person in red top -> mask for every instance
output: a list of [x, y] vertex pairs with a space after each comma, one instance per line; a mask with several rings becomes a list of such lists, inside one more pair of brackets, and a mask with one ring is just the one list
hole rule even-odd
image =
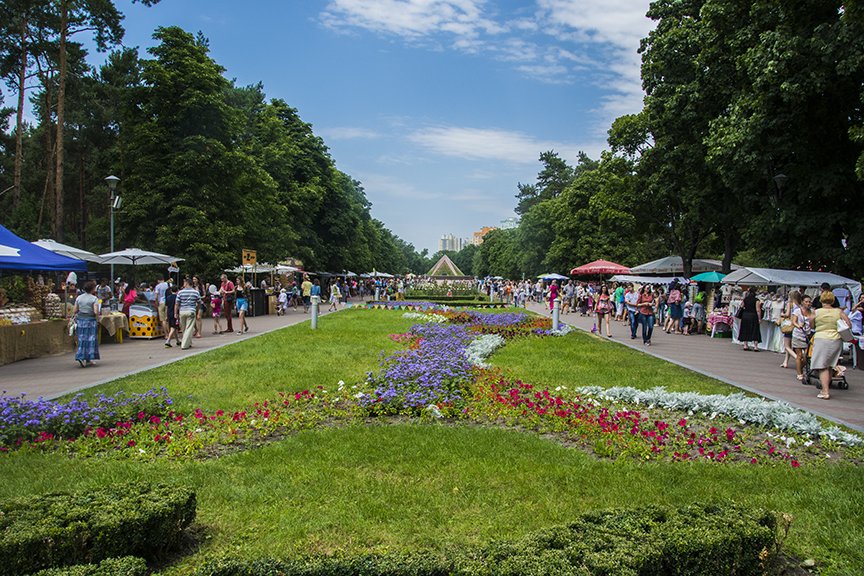
[[222, 333], [233, 333], [232, 315], [235, 299], [235, 285], [228, 278], [226, 274], [222, 274], [221, 277], [220, 293], [222, 300], [222, 306], [223, 312], [226, 318], [227, 328]]
[[557, 280], [553, 281], [549, 288], [549, 300], [550, 312], [554, 310], [554, 303], [558, 296], [558, 284]]
[[637, 303], [638, 317], [638, 323], [641, 324], [641, 332], [644, 346], [651, 346], [651, 339], [655, 322], [656, 298], [650, 286], [646, 285], [641, 289]]

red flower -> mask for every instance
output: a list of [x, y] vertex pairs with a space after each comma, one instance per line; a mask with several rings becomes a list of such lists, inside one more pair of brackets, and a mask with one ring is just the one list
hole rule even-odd
[[133, 440], [129, 440], [127, 443], [127, 447], [134, 447], [136, 444], [137, 443]]
[[750, 464], [757, 464], [757, 459], [756, 457], [752, 457], [750, 462], [752, 463]]
[[687, 423], [687, 420], [682, 418], [678, 422], [678, 426], [682, 427], [686, 427]]
[[96, 432], [96, 436], [100, 439], [102, 439], [106, 437], [107, 436], [107, 432], [104, 428], [100, 427], [101, 428], [98, 428]]
[[791, 466], [794, 468], [796, 468], [800, 467], [800, 465], [798, 461], [793, 459], [791, 462]]

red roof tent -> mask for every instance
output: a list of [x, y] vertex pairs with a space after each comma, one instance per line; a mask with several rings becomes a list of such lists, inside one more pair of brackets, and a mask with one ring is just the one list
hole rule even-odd
[[631, 269], [616, 263], [604, 260], [597, 260], [595, 261], [575, 268], [570, 271], [570, 275], [589, 275], [612, 274], [629, 274]]

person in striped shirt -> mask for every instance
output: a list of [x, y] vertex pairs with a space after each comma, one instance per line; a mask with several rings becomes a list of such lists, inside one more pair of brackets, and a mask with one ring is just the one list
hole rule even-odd
[[191, 342], [194, 331], [194, 324], [196, 316], [196, 311], [201, 299], [199, 292], [192, 286], [191, 281], [188, 277], [183, 280], [183, 288], [177, 294], [175, 305], [175, 316], [180, 319], [180, 325], [182, 332], [182, 338], [181, 349], [187, 349], [191, 347]]

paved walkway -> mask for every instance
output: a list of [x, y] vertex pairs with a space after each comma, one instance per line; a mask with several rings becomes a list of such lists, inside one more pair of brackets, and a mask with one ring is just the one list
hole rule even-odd
[[[0, 366], [0, 390], [6, 391], [7, 395], [27, 394], [28, 398], [34, 399], [40, 396], [51, 399], [76, 391], [94, 386], [125, 376], [174, 362], [193, 355], [258, 336], [266, 333], [309, 320], [311, 314], [304, 314], [301, 308], [296, 311], [291, 308], [285, 316], [266, 315], [247, 319], [250, 331], [242, 335], [231, 333], [212, 335], [212, 319], [205, 318], [203, 322], [202, 337], [193, 339], [191, 350], [182, 350], [178, 347], [165, 348], [163, 338], [148, 340], [124, 338], [123, 344], [118, 344], [111, 338], [103, 337], [100, 352], [101, 359], [95, 366], [83, 369], [75, 362], [73, 353], [69, 353], [26, 360]], [[236, 317], [233, 322], [235, 330], [239, 327]], [[224, 330], [225, 324], [224, 318], [221, 324]]]
[[[848, 390], [831, 389], [831, 399], [827, 401], [816, 399], [817, 389], [813, 386], [804, 386], [796, 379], [794, 367], [785, 370], [779, 367], [784, 356], [768, 351], [746, 352], [728, 339], [712, 339], [703, 335], [688, 336], [669, 334], [655, 328], [651, 347], [646, 347], [642, 344], [640, 331], [636, 340], [631, 340], [629, 326], [612, 321], [611, 328], [613, 337], [610, 342], [624, 345], [774, 400], [783, 400], [793, 405], [864, 433], [864, 370], [848, 368], [847, 372]], [[576, 328], [590, 332], [594, 323], [594, 318], [582, 317], [577, 313], [561, 314], [561, 321]], [[529, 303], [529, 309], [549, 315], [548, 309], [534, 303]]]

